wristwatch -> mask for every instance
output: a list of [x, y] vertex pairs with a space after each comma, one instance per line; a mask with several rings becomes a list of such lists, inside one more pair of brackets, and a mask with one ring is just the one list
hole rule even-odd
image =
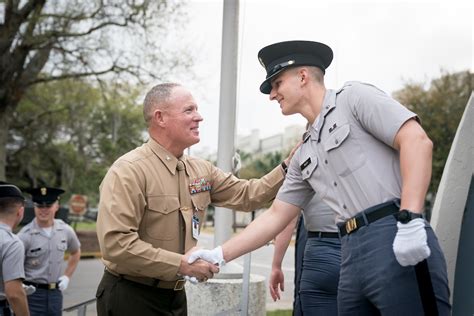
[[287, 173], [288, 169], [288, 167], [285, 162], [286, 161], [282, 161], [281, 166], [285, 173]]
[[413, 219], [417, 218], [421, 218], [424, 216], [421, 214], [412, 212], [409, 210], [405, 209], [401, 209], [400, 211], [394, 214], [394, 216], [396, 219], [398, 221], [404, 224], [408, 223], [409, 222]]

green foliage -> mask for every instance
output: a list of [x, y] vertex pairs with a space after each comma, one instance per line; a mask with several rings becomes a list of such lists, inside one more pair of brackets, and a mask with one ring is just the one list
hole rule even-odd
[[456, 131], [465, 108], [470, 96], [474, 89], [474, 74], [467, 71], [455, 73], [443, 73], [440, 78], [432, 80], [430, 85], [426, 89], [424, 84], [414, 83], [407, 84], [403, 89], [395, 93], [394, 97], [413, 111], [421, 118], [422, 125], [434, 144], [433, 157], [433, 168], [432, 179], [429, 190], [432, 194], [436, 194], [442, 174]]
[[89, 195], [92, 206], [97, 201], [98, 187], [108, 168], [117, 157], [144, 142], [145, 128], [142, 115], [142, 107], [137, 102], [139, 94], [137, 88], [121, 84], [104, 84], [99, 88], [84, 80], [75, 79], [37, 85], [31, 88], [18, 107], [12, 122], [8, 140], [7, 155], [7, 178], [22, 187], [27, 187], [41, 185], [58, 186], [67, 190], [66, 198], [73, 193]]
[[260, 178], [269, 172], [282, 162], [283, 156], [281, 152], [272, 152], [264, 155], [255, 157], [250, 154], [246, 153], [241, 153], [240, 152], [243, 166], [240, 172], [240, 177], [245, 179]]

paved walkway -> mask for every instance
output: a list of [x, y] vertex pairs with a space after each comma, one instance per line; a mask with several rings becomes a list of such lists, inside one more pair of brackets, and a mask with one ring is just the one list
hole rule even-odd
[[[70, 285], [64, 293], [64, 306], [65, 308], [88, 300], [95, 297], [95, 292], [103, 273], [103, 265], [99, 259], [82, 259], [79, 263], [78, 267], [71, 280]], [[283, 264], [283, 269], [285, 273], [285, 292], [283, 293], [282, 300], [275, 302], [271, 299], [267, 285], [267, 299], [266, 304], [267, 310], [288, 309], [292, 309], [294, 266], [294, 247], [290, 246], [285, 257]], [[273, 245], [265, 246], [252, 253], [252, 269], [251, 273], [261, 275], [268, 279], [271, 269], [271, 260], [273, 253]], [[199, 245], [208, 248], [212, 248], [213, 235], [207, 234], [202, 234]], [[97, 315], [95, 303], [88, 306], [86, 315], [90, 316]], [[66, 312], [62, 315], [77, 315], [77, 312]], [[234, 261], [243, 265], [243, 257]]]

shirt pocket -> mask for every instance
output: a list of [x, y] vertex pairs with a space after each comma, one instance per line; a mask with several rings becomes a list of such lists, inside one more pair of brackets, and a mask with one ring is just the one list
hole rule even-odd
[[61, 239], [57, 245], [57, 250], [64, 252], [67, 250], [67, 240], [63, 239]]
[[210, 203], [211, 203], [210, 194], [206, 191], [204, 192], [202, 192], [194, 194], [191, 195], [191, 199], [194, 206], [196, 208], [201, 211], [205, 211]]
[[46, 254], [46, 247], [33, 247], [27, 251], [25, 257], [25, 267], [35, 267], [39, 266], [44, 259], [44, 257]]
[[351, 138], [351, 131], [349, 123], [335, 129], [327, 138], [324, 142], [324, 149], [327, 153], [329, 162], [332, 163], [333, 167], [337, 174], [344, 177], [352, 173], [364, 164], [363, 156], [361, 152], [361, 148], [355, 139]]
[[201, 224], [203, 223], [204, 215], [211, 201], [210, 195], [208, 191], [204, 191], [206, 192], [202, 192], [195, 194], [191, 195], [191, 199], [194, 207], [197, 212], [195, 212], [199, 219]]
[[299, 165], [301, 169], [301, 173], [303, 181], [304, 180], [309, 180], [317, 168], [318, 166], [318, 159], [316, 156], [310, 157], [312, 156], [303, 156], [304, 158], [299, 161]]
[[179, 225], [180, 221], [179, 216], [179, 210], [180, 204], [177, 196], [150, 196], [147, 198], [148, 202], [148, 206], [145, 215], [145, 230], [147, 235], [153, 239], [162, 240], [172, 240], [179, 237]]

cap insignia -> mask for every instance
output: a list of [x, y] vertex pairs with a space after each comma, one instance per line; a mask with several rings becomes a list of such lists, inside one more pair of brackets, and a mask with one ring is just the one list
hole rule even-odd
[[40, 187], [41, 195], [45, 196], [46, 194], [47, 196], [47, 188], [43, 187], [41, 189]]

